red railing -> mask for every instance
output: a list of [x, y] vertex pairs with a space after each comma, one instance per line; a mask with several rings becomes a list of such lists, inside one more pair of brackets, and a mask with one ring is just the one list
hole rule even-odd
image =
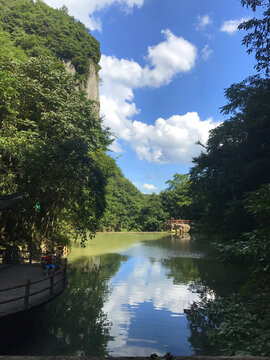
[[165, 223], [170, 224], [188, 224], [200, 222], [197, 220], [178, 220], [170, 219], [165, 221], [167, 222]]

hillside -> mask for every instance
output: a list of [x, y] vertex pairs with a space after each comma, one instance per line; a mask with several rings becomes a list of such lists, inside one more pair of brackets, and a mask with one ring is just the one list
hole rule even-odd
[[100, 52], [99, 43], [88, 31], [82, 23], [67, 14], [67, 8], [63, 7], [59, 10], [55, 10], [39, 0], [35, 2], [30, 0], [0, 0], [0, 23], [3, 30], [9, 33], [14, 44], [24, 50], [27, 56], [34, 57], [45, 55], [53, 56], [56, 59], [61, 59], [70, 60], [76, 70], [76, 76], [81, 79], [86, 80], [88, 74], [90, 62], [94, 64], [97, 70], [99, 69]]
[[[90, 66], [94, 66], [96, 74], [99, 68], [98, 63], [100, 56], [99, 44], [88, 32], [84, 25], [68, 15], [66, 9], [54, 10], [40, 1], [22, 0], [12, 0], [8, 2], [0, 0], [0, 166], [1, 173], [0, 182], [0, 193], [4, 195], [21, 191], [24, 195], [24, 202], [15, 208], [2, 214], [0, 245], [38, 247], [42, 242], [67, 244], [75, 231], [80, 233], [95, 232], [105, 207], [105, 190], [107, 175], [101, 168], [101, 162], [95, 158], [95, 153], [102, 152], [105, 161], [110, 158], [104, 154], [110, 141], [108, 131], [103, 129], [94, 104], [85, 91], [80, 91], [78, 85], [88, 79]], [[76, 70], [74, 75], [68, 73], [63, 61], [68, 61]]]

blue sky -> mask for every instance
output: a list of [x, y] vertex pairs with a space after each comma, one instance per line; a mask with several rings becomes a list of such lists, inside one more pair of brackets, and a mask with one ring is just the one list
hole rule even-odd
[[100, 42], [102, 55], [100, 76], [103, 80], [100, 87], [101, 111], [105, 125], [110, 127], [117, 138], [112, 147], [112, 153], [123, 172], [141, 191], [147, 193], [158, 192], [166, 187], [165, 182], [176, 173], [187, 173], [192, 163], [192, 157], [198, 155], [201, 149], [195, 143], [198, 139], [205, 144], [209, 131], [222, 122], [224, 118], [219, 111], [220, 107], [226, 104], [224, 89], [254, 73], [254, 56], [246, 54], [246, 48], [240, 44], [245, 33], [236, 29], [240, 21], [254, 16], [251, 10], [242, 7], [239, 0], [44, 0], [47, 4], [56, 8], [66, 5], [71, 15], [83, 22]]

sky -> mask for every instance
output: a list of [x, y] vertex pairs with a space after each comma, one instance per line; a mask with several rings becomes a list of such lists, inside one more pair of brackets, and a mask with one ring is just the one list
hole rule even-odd
[[245, 32], [237, 29], [238, 24], [254, 16], [252, 10], [242, 7], [239, 0], [44, 0], [47, 4], [55, 8], [65, 5], [72, 16], [84, 23], [91, 33], [100, 43], [101, 53], [100, 88], [101, 114], [104, 126], [109, 127], [116, 140], [111, 146], [110, 155], [115, 158], [125, 177], [129, 178], [143, 193], [158, 193], [167, 187], [166, 181], [173, 178], [174, 173], [187, 174], [192, 164], [192, 159], [204, 149], [195, 142], [207, 143], [209, 131], [223, 122], [225, 118], [220, 112], [220, 108], [226, 104], [224, 90], [234, 83], [238, 82], [255, 73], [254, 67], [255, 63], [253, 55], [247, 55], [246, 49], [241, 43]]

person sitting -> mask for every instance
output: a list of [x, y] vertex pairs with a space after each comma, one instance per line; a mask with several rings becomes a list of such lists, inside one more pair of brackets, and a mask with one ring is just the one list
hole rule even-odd
[[53, 256], [47, 251], [45, 256], [43, 257], [42, 262], [42, 268], [45, 269], [47, 276], [49, 275], [52, 270], [52, 273], [55, 269], [55, 265], [53, 263]]

